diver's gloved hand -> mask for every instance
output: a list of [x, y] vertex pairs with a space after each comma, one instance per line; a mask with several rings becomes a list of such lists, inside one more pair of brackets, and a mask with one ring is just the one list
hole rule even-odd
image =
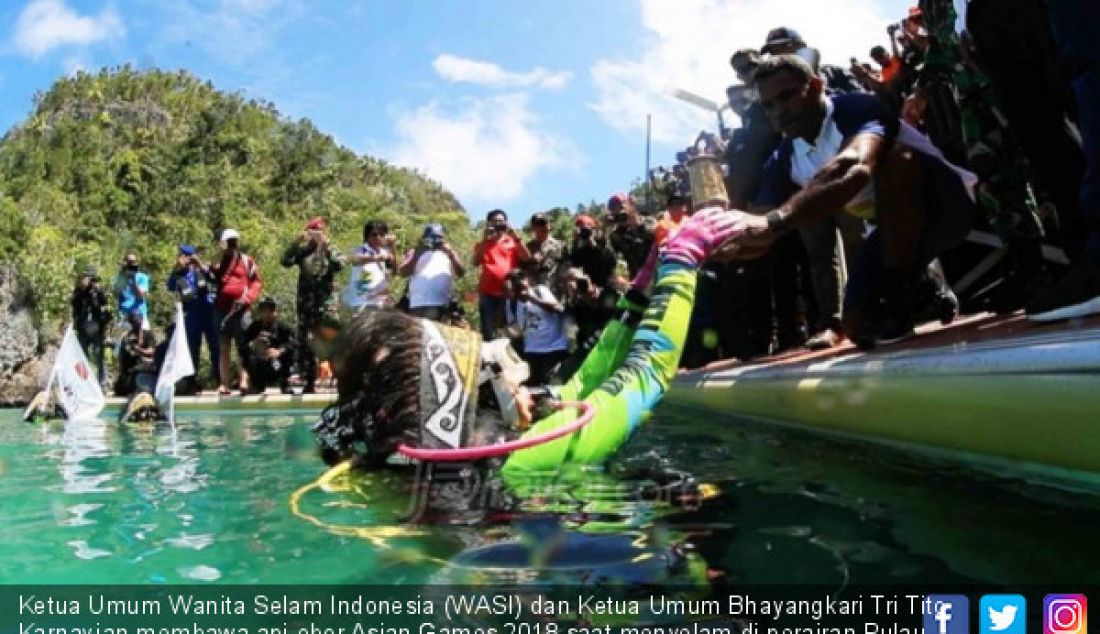
[[725, 210], [719, 207], [709, 207], [700, 210], [687, 219], [679, 231], [669, 240], [668, 245], [661, 257], [661, 262], [677, 262], [694, 268], [698, 266], [723, 243], [745, 231], [745, 223], [742, 218], [743, 212]]

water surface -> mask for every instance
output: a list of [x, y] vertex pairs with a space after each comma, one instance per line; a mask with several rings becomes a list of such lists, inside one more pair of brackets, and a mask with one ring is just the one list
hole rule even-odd
[[[301, 497], [301, 511], [317, 519], [322, 527], [294, 515], [288, 502], [291, 494], [323, 473], [305, 417], [183, 414], [176, 430], [104, 423], [24, 425], [15, 411], [0, 410], [0, 583], [407, 583], [555, 579], [590, 580], [593, 575], [632, 578], [702, 574], [736, 583], [893, 584], [973, 582], [1003, 584], [1097, 583], [1100, 545], [1093, 535], [1100, 513], [1100, 497], [1027, 484], [889, 451], [664, 407], [627, 449], [627, 458], [654, 452], [712, 486], [717, 493], [694, 510], [592, 484], [544, 505], [562, 519], [558, 526], [500, 515], [487, 524], [403, 526], [399, 518], [411, 504], [408, 477], [399, 473], [372, 474], [331, 490], [311, 490]], [[514, 553], [556, 533], [568, 554], [537, 571]], [[687, 553], [694, 566], [670, 572], [652, 564], [666, 552]], [[648, 565], [631, 563], [640, 547], [657, 554]]]

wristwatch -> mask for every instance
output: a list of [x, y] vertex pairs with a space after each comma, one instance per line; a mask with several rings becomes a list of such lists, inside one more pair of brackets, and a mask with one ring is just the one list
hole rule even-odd
[[765, 216], [769, 231], [777, 235], [787, 232], [788, 228], [786, 221], [778, 210], [771, 210]]

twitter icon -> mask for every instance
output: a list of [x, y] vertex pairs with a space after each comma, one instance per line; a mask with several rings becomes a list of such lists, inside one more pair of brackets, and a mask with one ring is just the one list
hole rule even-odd
[[1022, 595], [1007, 594], [1003, 595], [984, 595], [980, 601], [979, 617], [981, 634], [1026, 634], [1026, 600]]

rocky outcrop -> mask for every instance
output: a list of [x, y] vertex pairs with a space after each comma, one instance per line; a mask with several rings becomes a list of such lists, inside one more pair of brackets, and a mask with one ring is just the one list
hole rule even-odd
[[52, 363], [52, 354], [47, 358], [43, 356], [42, 343], [34, 317], [29, 293], [13, 268], [0, 266], [0, 406], [18, 405], [29, 401], [44, 383]]

